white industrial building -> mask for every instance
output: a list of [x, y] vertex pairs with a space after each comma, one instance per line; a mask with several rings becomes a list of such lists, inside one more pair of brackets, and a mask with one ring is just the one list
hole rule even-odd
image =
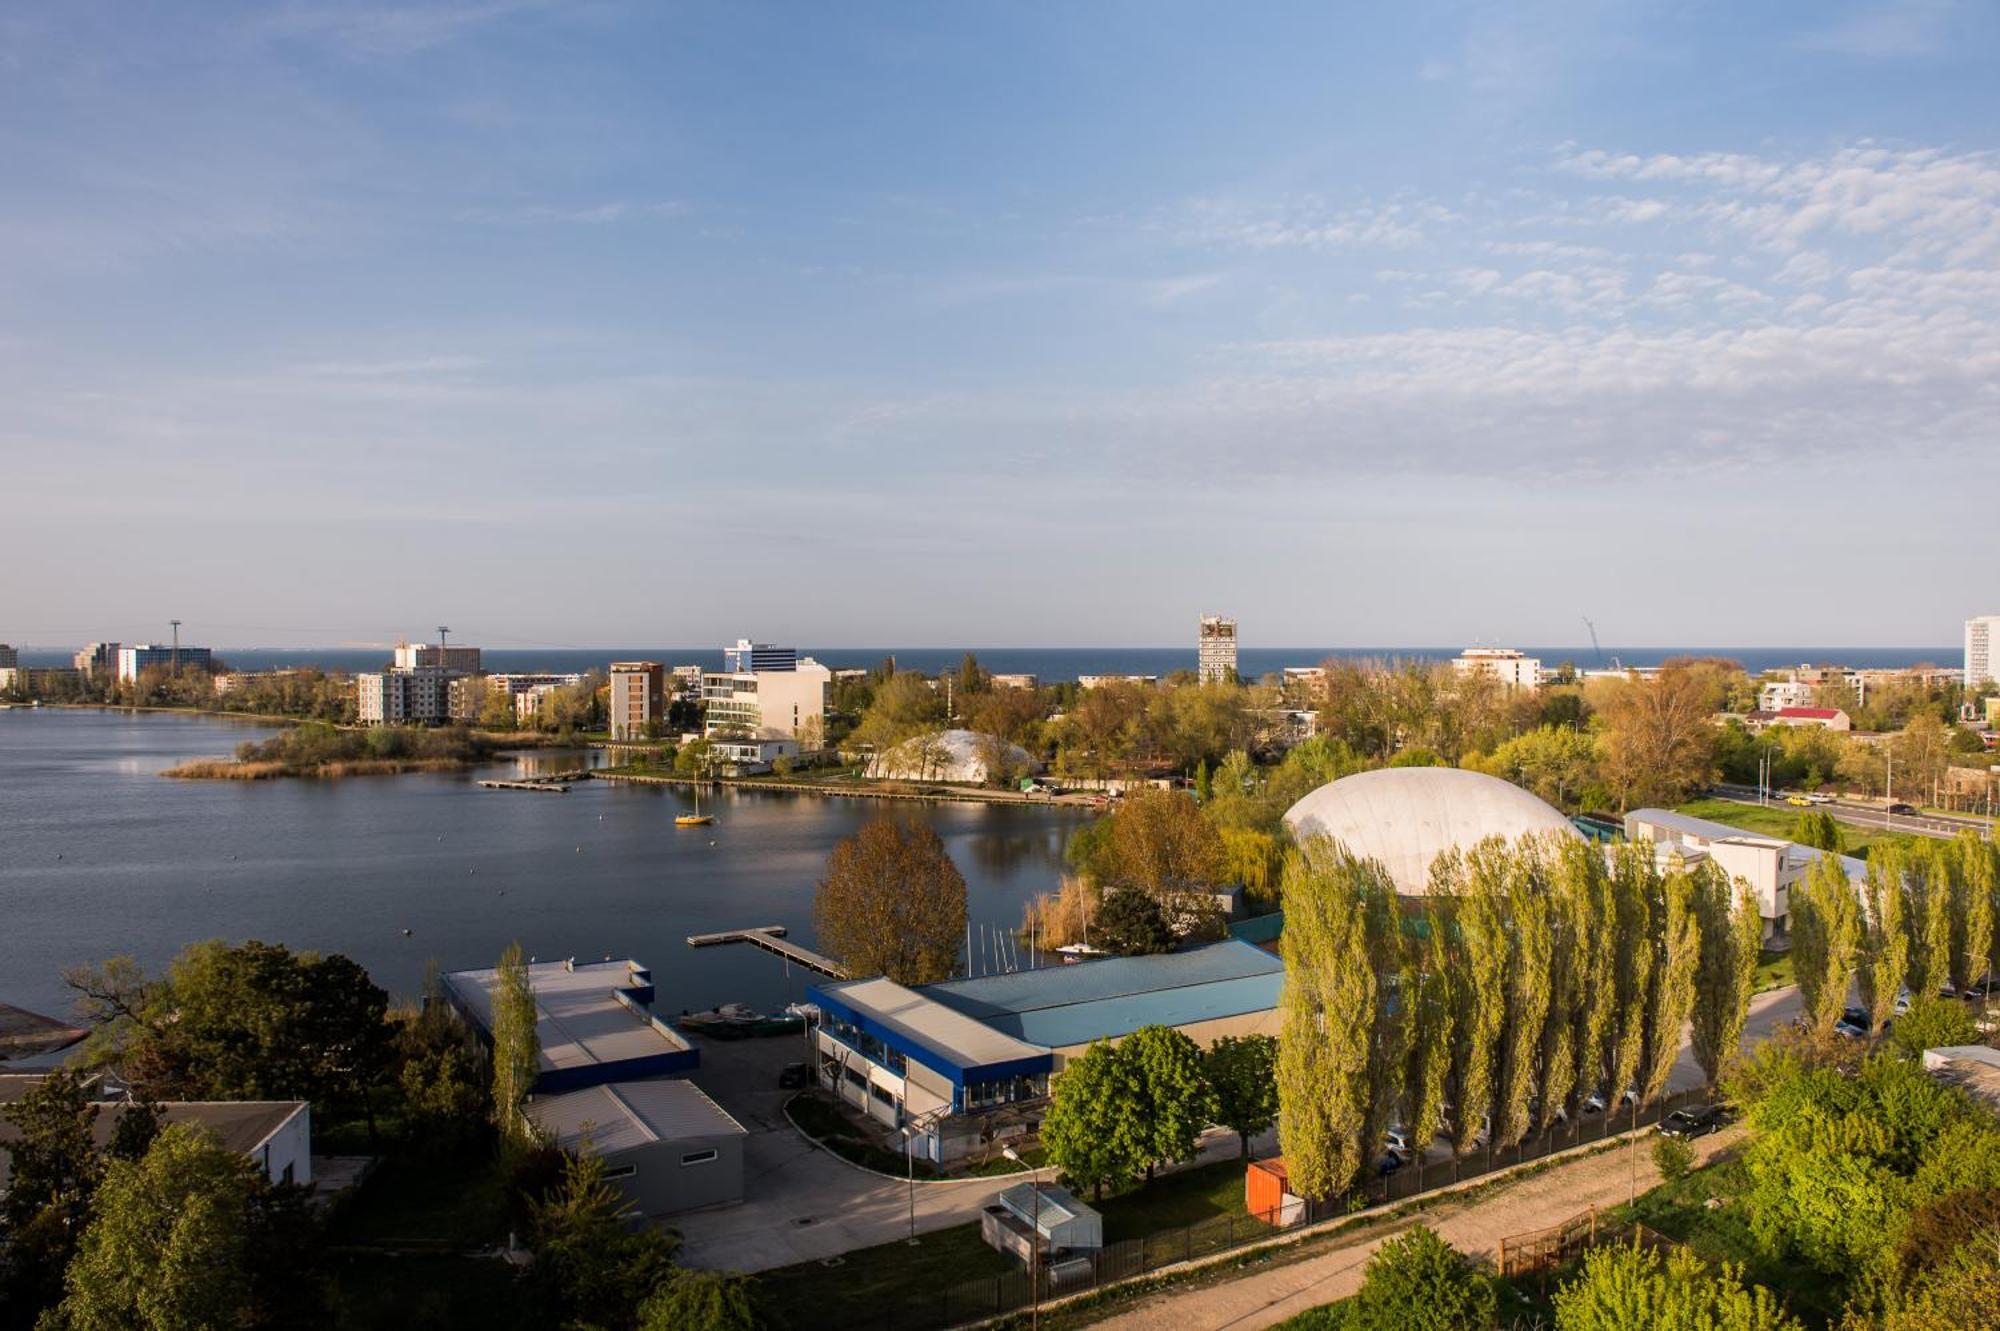
[[[1789, 932], [1789, 891], [1806, 876], [1814, 862], [1826, 852], [1783, 839], [1759, 836], [1728, 825], [1660, 809], [1644, 808], [1626, 814], [1625, 831], [1629, 841], [1653, 843], [1662, 856], [1677, 856], [1690, 865], [1706, 857], [1755, 895], [1763, 925], [1763, 941], [1767, 944], [1782, 942]], [[1848, 878], [1858, 884], [1865, 881], [1865, 863], [1855, 857], [1839, 856]]]
[[[277, 1101], [163, 1101], [163, 1127], [192, 1122], [212, 1134], [223, 1147], [249, 1160], [274, 1184], [312, 1185], [310, 1107], [304, 1100]], [[11, 1172], [11, 1154], [5, 1147], [20, 1134], [3, 1109], [18, 1100], [42, 1080], [41, 1074], [0, 1075], [0, 1196], [6, 1192]], [[91, 1127], [94, 1144], [101, 1151], [109, 1145], [120, 1117], [135, 1106], [121, 1096], [99, 1099]], [[109, 1095], [103, 1080], [93, 1081], [93, 1091], [102, 1098]]]
[[604, 1160], [607, 1179], [616, 1185], [640, 1214], [656, 1216], [737, 1203], [743, 1199], [745, 1128], [690, 1081], [664, 1078], [602, 1084], [558, 1095], [532, 1097], [521, 1112], [558, 1147], [571, 1152], [588, 1151]]

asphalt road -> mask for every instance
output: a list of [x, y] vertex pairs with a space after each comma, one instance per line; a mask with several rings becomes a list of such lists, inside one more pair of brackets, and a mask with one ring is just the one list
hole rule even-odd
[[[1831, 803], [1807, 806], [1831, 813], [1841, 822], [1872, 830], [1903, 832], [1949, 839], [1967, 830], [1986, 836], [1990, 825], [1982, 819], [1945, 814], [1891, 815], [1878, 806], [1836, 800]], [[1755, 788], [1717, 784], [1711, 792], [1714, 797], [1749, 806], [1760, 806]], [[1795, 812], [1807, 811], [1787, 804], [1782, 797], [1773, 796], [1762, 802], [1764, 806]]]

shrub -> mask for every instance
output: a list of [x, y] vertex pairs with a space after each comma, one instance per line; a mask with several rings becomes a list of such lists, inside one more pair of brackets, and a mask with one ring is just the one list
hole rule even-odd
[[1679, 1182], [1692, 1171], [1695, 1161], [1695, 1149], [1686, 1141], [1677, 1137], [1662, 1135], [1657, 1137], [1652, 1148], [1652, 1159], [1663, 1181], [1670, 1183]]
[[1461, 1254], [1425, 1225], [1418, 1224], [1378, 1249], [1368, 1262], [1360, 1292], [1344, 1307], [1345, 1322], [1333, 1323], [1361, 1331], [1483, 1331], [1497, 1325], [1497, 1296], [1489, 1280]]

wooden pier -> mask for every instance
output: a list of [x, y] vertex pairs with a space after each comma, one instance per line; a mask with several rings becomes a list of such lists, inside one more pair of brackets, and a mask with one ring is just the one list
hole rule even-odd
[[697, 948], [739, 943], [748, 943], [807, 969], [837, 980], [849, 978], [847, 972], [832, 960], [788, 941], [785, 937], [787, 930], [782, 924], [690, 935], [686, 941], [690, 947]]
[[482, 779], [477, 784], [483, 788], [494, 789], [535, 791], [549, 793], [568, 793], [570, 788], [568, 784], [548, 779], [535, 780], [529, 779], [520, 780]]

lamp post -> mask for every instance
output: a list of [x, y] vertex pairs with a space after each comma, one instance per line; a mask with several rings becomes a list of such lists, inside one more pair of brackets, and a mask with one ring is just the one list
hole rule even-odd
[[[1039, 1185], [1035, 1171], [1031, 1167], [1029, 1182], [1033, 1197], [1030, 1243], [1031, 1331], [1038, 1331], [1039, 1319], [1039, 1256], [1041, 1241], [1039, 1226]], [[1012, 1146], [1004, 1146], [1002, 1150], [1003, 1156], [1020, 1164], [1027, 1164]]]

